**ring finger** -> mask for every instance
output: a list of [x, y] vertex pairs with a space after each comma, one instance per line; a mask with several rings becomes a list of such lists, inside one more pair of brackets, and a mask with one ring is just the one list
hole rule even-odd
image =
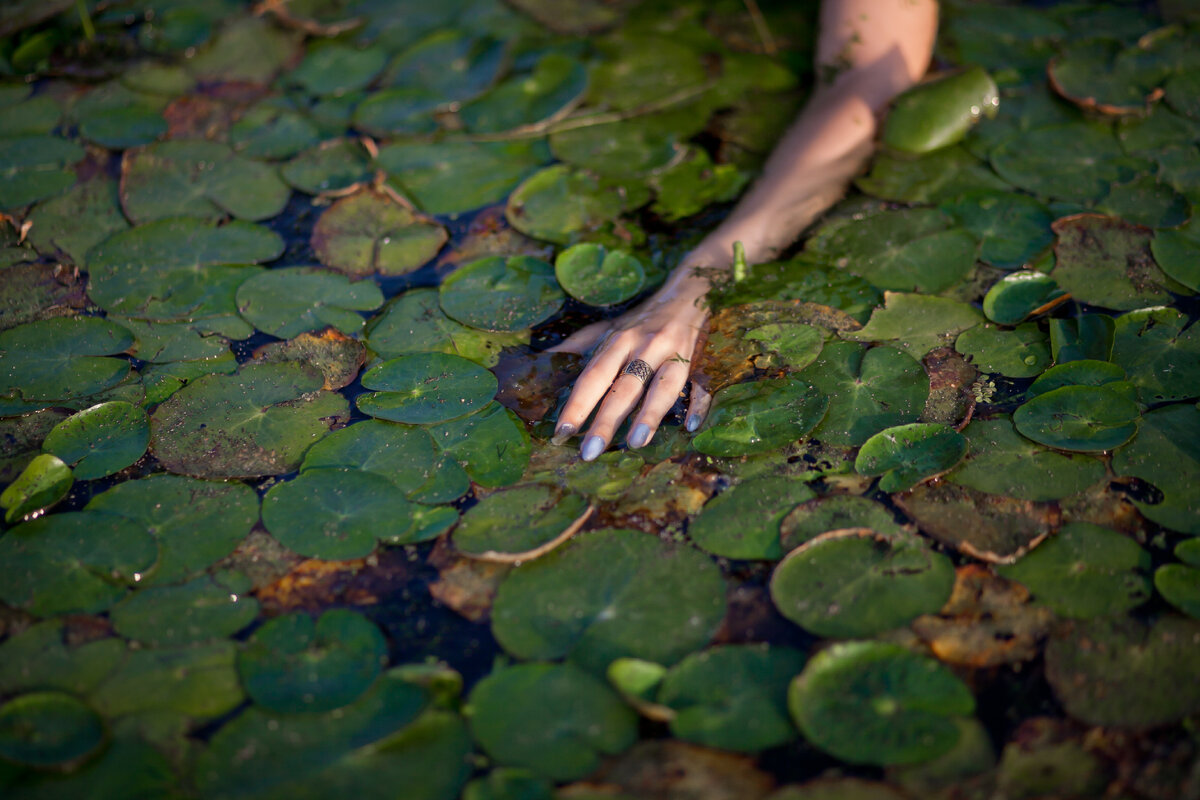
[[[634, 408], [645, 391], [647, 384], [661, 365], [664, 358], [656, 354], [643, 353], [632, 356], [612, 384], [595, 416], [581, 447], [581, 457], [589, 462], [600, 455], [611, 440], [615, 431]], [[643, 363], [645, 375], [641, 377], [628, 371], [630, 364]]]

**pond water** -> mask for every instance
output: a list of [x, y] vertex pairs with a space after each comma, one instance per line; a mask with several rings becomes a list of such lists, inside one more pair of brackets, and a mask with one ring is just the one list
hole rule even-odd
[[0, 789], [6, 797], [397, 797], [406, 800], [593, 798], [1200, 798], [1200, 333], [1196, 326], [1200, 255], [1200, 16], [1186, 3], [943, 3], [934, 79], [896, 100], [878, 152], [851, 189], [785, 257], [720, 284], [697, 374], [716, 402], [696, 436], [681, 431], [684, 395], [647, 448], [615, 448], [590, 464], [548, 438], [581, 359], [545, 351], [582, 325], [632, 308], [734, 203], [810, 89], [816, 3], [418, 0], [115, 0], [102, 4], [19, 0], [0, 8], [0, 623]]

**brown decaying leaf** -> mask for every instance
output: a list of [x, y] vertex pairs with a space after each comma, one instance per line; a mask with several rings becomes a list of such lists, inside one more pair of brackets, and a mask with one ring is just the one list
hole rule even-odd
[[409, 561], [401, 549], [379, 551], [366, 558], [342, 561], [328, 561], [317, 559], [305, 559], [294, 565], [287, 573], [270, 584], [259, 589], [257, 595], [264, 613], [269, 616], [299, 609], [315, 612], [333, 606], [366, 606], [378, 604], [380, 595], [385, 594], [397, 585], [407, 582], [410, 572]]
[[908, 492], [892, 495], [896, 504], [917, 523], [921, 531], [973, 558], [994, 563], [1013, 563], [1061, 526], [1061, 513], [1057, 503], [1025, 501], [998, 495], [992, 495], [935, 479]]
[[920, 421], [928, 423], [942, 423], [962, 430], [970, 420], [976, 403], [969, 389], [979, 374], [977, 369], [952, 347], [941, 347], [930, 352], [921, 360], [930, 379], [930, 392]]
[[437, 601], [472, 622], [481, 623], [488, 619], [500, 583], [512, 568], [512, 565], [488, 562], [458, 557], [445, 566], [439, 566], [439, 579], [429, 584], [430, 595]]
[[1080, 521], [1091, 523], [1120, 531], [1142, 542], [1146, 540], [1150, 526], [1131, 501], [1128, 496], [1112, 489], [1108, 483], [1103, 483], [1077, 495], [1059, 501], [1064, 522]]
[[957, 568], [954, 588], [949, 600], [937, 615], [923, 615], [912, 622], [912, 629], [931, 649], [938, 658], [948, 663], [977, 668], [1031, 660], [1037, 656], [1040, 642], [1055, 620], [1049, 609], [1029, 605], [1029, 591], [1019, 584], [997, 576], [983, 565], [971, 564]]
[[597, 518], [606, 526], [636, 528], [655, 535], [697, 513], [714, 492], [717, 474], [701, 471], [693, 460], [678, 463], [667, 460], [654, 465], [613, 503], [601, 505]]
[[495, 399], [527, 422], [538, 422], [555, 406], [559, 392], [574, 382], [585, 359], [578, 354], [545, 352], [533, 353], [524, 348], [504, 350], [492, 370], [496, 377], [500, 388]]
[[303, 559], [280, 544], [261, 527], [255, 527], [230, 555], [223, 559], [215, 565], [214, 572], [229, 570], [242, 573], [250, 580], [252, 590], [260, 590], [278, 581]]
[[253, 362], [269, 363], [292, 362], [308, 364], [318, 369], [324, 376], [324, 390], [339, 390], [354, 381], [366, 361], [366, 348], [362, 343], [345, 335], [331, 326], [319, 331], [302, 333], [290, 340], [265, 344], [256, 349], [252, 355]]
[[774, 781], [768, 774], [758, 769], [751, 757], [713, 750], [673, 740], [642, 740], [624, 754], [608, 760], [587, 782], [565, 786], [555, 796], [564, 799], [610, 793], [626, 795], [644, 800], [760, 800], [774, 788]]
[[167, 139], [195, 139], [224, 140], [232, 124], [257, 102], [268, 94], [267, 88], [258, 84], [242, 82], [225, 82], [210, 85], [195, 93], [176, 98], [163, 110], [163, 116], [168, 124]]

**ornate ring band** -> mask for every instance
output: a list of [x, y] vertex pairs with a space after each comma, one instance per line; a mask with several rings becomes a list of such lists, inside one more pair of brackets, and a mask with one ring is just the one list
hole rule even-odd
[[643, 384], [647, 383], [653, 375], [654, 371], [650, 365], [644, 360], [636, 359], [628, 363], [622, 373], [632, 375], [639, 379]]

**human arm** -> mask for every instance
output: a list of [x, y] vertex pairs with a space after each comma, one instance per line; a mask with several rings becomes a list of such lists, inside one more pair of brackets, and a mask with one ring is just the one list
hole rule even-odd
[[[733, 242], [742, 241], [749, 263], [773, 259], [844, 193], [846, 185], [872, 153], [878, 115], [894, 97], [917, 81], [928, 67], [937, 27], [937, 0], [826, 0], [822, 5], [816, 61], [819, 75], [826, 76], [768, 159], [760, 178], [725, 220], [679, 263], [659, 290], [641, 304], [620, 317], [586, 326], [557, 346], [556, 350], [585, 353], [595, 347], [596, 351], [580, 375], [556, 424], [555, 439], [561, 442], [578, 431], [599, 403], [580, 450], [587, 461], [595, 458], [607, 447], [620, 424], [635, 408], [645, 389], [645, 398], [630, 427], [627, 443], [633, 448], [647, 444], [687, 383], [691, 361], [708, 315], [704, 300], [714, 276], [731, 267]], [[707, 410], [708, 393], [694, 392], [686, 426], [694, 431]], [[655, 375], [646, 383], [621, 371], [634, 359], [646, 362]]]

